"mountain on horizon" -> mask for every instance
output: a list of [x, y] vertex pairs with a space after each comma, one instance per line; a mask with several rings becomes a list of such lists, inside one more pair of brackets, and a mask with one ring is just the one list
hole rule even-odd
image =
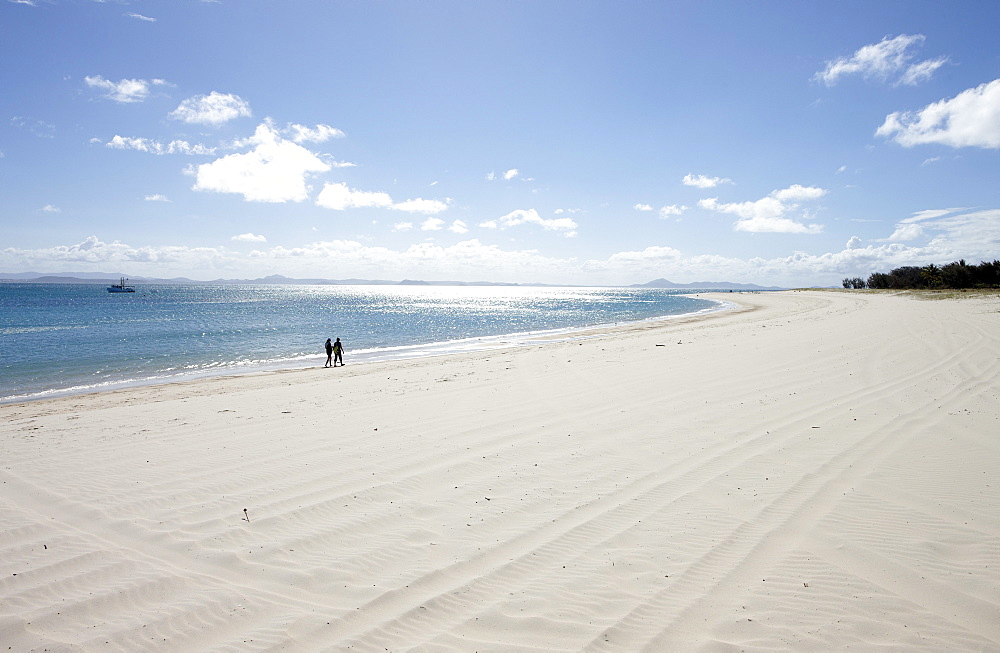
[[[130, 276], [119, 273], [97, 273], [75, 272], [41, 274], [32, 272], [18, 273], [0, 272], [0, 281], [17, 281], [25, 283], [114, 283], [124, 276], [132, 282], [155, 284], [218, 284], [222, 285], [245, 284], [322, 285], [398, 285], [421, 286], [503, 286], [550, 287], [554, 284], [530, 283], [522, 284], [516, 283], [481, 281], [471, 282], [449, 281], [430, 281], [406, 279], [398, 281], [362, 279], [298, 279], [276, 274], [254, 279], [218, 279], [210, 281], [199, 281], [181, 277], [170, 279]], [[642, 284], [632, 284], [626, 287], [641, 288], [722, 290], [779, 290], [783, 288], [728, 282], [700, 282], [680, 284], [661, 278]]]
[[660, 278], [644, 284], [634, 284], [629, 287], [644, 288], [685, 289], [723, 289], [746, 290], [783, 290], [779, 287], [771, 286], [766, 287], [754, 284], [748, 284], [729, 282], [698, 282], [682, 284], [672, 282], [664, 278]]

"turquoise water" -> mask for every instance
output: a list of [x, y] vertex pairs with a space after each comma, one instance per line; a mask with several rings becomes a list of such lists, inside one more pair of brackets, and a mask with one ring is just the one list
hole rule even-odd
[[323, 365], [325, 338], [342, 338], [346, 364], [523, 344], [541, 333], [715, 310], [719, 303], [680, 295], [680, 291], [624, 288], [547, 288], [423, 286], [138, 285], [136, 294], [108, 294], [106, 285], [0, 283], [0, 401], [7, 402], [243, 371]]

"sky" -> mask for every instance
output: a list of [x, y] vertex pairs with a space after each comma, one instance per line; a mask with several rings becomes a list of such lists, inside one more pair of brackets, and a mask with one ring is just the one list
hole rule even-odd
[[840, 285], [842, 280], [908, 265], [992, 261], [1000, 251], [1000, 1], [961, 1], [528, 0], [466, 1], [264, 0], [0, 0], [0, 273], [108, 272], [135, 276], [205, 280], [268, 277], [625, 285], [665, 278], [675, 282], [723, 281], [787, 287]]

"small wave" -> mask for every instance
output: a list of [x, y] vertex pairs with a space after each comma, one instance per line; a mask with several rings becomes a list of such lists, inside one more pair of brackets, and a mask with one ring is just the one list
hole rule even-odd
[[85, 325], [64, 325], [60, 326], [28, 326], [6, 327], [0, 328], [0, 335], [13, 335], [67, 330], [84, 329], [89, 328]]

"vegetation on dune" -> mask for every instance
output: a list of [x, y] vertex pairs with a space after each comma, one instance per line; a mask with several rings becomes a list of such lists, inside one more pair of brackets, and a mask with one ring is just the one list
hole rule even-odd
[[939, 266], [933, 264], [922, 267], [906, 266], [894, 269], [888, 273], [875, 272], [866, 280], [860, 277], [843, 279], [843, 287], [850, 289], [951, 289], [1000, 288], [1000, 260], [970, 265], [963, 260]]

